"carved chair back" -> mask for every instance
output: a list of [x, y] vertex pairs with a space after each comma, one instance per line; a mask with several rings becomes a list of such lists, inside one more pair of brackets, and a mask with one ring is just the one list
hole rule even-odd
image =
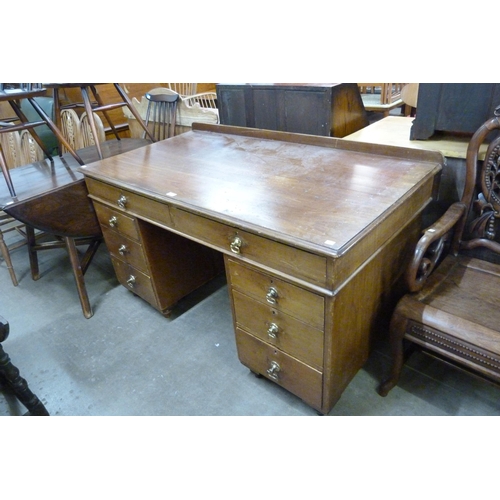
[[481, 126], [470, 140], [467, 151], [465, 184], [461, 200], [451, 205], [444, 216], [437, 222], [438, 226], [427, 229], [416, 248], [415, 257], [407, 273], [407, 280], [409, 291], [419, 291], [447, 250], [455, 255], [464, 250], [487, 249], [500, 255], [500, 244], [498, 240], [498, 232], [500, 221], [500, 134], [496, 133], [489, 143], [481, 165], [479, 161], [479, 152], [485, 140], [500, 130], [500, 105], [495, 109], [495, 115]]
[[169, 138], [175, 136], [175, 130], [177, 110], [177, 106], [179, 99], [179, 94], [175, 92], [171, 91], [168, 93], [146, 93], [145, 96], [148, 101], [148, 107], [146, 113], [146, 118], [145, 123], [146, 127], [152, 127], [152, 135], [156, 141]]

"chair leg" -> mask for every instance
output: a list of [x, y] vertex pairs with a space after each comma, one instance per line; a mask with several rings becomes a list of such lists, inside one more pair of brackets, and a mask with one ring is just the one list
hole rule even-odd
[[378, 394], [385, 397], [398, 383], [405, 360], [403, 340], [407, 322], [407, 318], [397, 312], [397, 308], [391, 319], [390, 326], [390, 344], [392, 359], [391, 371], [389, 377], [381, 383], [378, 389]]
[[35, 247], [37, 243], [36, 240], [35, 231], [33, 227], [26, 225], [26, 233], [28, 250], [30, 266], [31, 275], [33, 280], [38, 280], [40, 276], [39, 271], [38, 259], [37, 254]]
[[11, 278], [12, 282], [14, 286], [18, 286], [18, 282], [13, 268], [9, 250], [4, 240], [3, 234], [0, 230], [0, 249], [3, 258], [5, 262]]
[[74, 239], [69, 237], [64, 238], [69, 255], [76, 284], [80, 300], [83, 313], [87, 319], [93, 316], [93, 312], [91, 308], [84, 280], [84, 274]]
[[4, 179], [6, 183], [9, 190], [10, 195], [15, 198], [16, 194], [10, 174], [10, 173], [4, 154], [0, 143], [0, 167], [2, 171]]
[[83, 274], [85, 274], [89, 266], [99, 247], [103, 240], [102, 237], [98, 237], [93, 239], [89, 245], [86, 252], [81, 260], [81, 266]]

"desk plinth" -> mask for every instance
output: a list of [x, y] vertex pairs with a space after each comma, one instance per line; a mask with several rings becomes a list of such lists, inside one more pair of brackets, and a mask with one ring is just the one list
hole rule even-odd
[[[239, 360], [251, 370], [282, 386], [322, 413], [328, 413], [368, 356], [373, 333], [381, 326], [399, 297], [398, 284], [421, 228], [420, 216], [433, 197], [443, 156], [431, 152], [363, 145], [337, 139], [223, 126], [195, 125], [193, 131], [114, 158], [106, 159], [81, 168], [104, 230], [111, 220], [110, 209], [133, 226], [156, 228], [138, 241], [143, 248], [154, 248], [161, 232], [174, 235], [223, 254], [229, 288]], [[169, 255], [163, 256], [163, 268], [175, 267], [176, 255], [174, 243]], [[188, 266], [185, 274], [191, 279], [200, 269], [190, 274]]]

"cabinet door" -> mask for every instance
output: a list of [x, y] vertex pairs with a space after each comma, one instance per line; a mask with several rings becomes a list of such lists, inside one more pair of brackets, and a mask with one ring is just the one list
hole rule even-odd
[[315, 89], [309, 90], [285, 90], [281, 92], [280, 99], [280, 110], [279, 115], [281, 122], [281, 130], [289, 132], [325, 136], [329, 136], [331, 127], [332, 113], [331, 90]]
[[245, 127], [250, 126], [247, 117], [246, 106], [245, 87], [238, 85], [220, 85], [219, 83], [216, 87], [219, 112], [219, 119], [221, 124], [226, 125], [241, 126]]

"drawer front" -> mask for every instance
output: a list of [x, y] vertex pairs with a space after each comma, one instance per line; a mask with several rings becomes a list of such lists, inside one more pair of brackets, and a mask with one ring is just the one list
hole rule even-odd
[[280, 311], [285, 312], [304, 323], [308, 324], [317, 329], [324, 330], [324, 297], [272, 276], [250, 268], [230, 259], [226, 259], [228, 273], [231, 286], [254, 298], [258, 301], [270, 305]]
[[137, 223], [135, 218], [127, 215], [124, 213], [94, 201], [94, 205], [100, 224], [103, 229], [107, 228], [112, 229], [133, 239], [139, 240], [139, 233]]
[[111, 255], [124, 262], [147, 274], [149, 274], [145, 256], [143, 250], [142, 245], [138, 242], [128, 238], [121, 234], [104, 227], [103, 228], [103, 233], [106, 245]]
[[231, 252], [295, 277], [309, 281], [326, 287], [326, 258], [250, 233], [243, 231], [231, 226], [172, 207], [171, 213], [175, 228], [181, 231], [209, 244], [226, 253]]
[[139, 214], [144, 218], [149, 218], [171, 228], [172, 224], [169, 208], [166, 204], [107, 184], [90, 178], [85, 178], [87, 186], [91, 198], [95, 201], [103, 201], [120, 210], [124, 210], [133, 214]]
[[145, 300], [156, 308], [158, 308], [158, 303], [150, 277], [126, 263], [112, 256], [111, 259], [119, 282], [128, 289]]
[[320, 410], [322, 402], [322, 373], [307, 365], [278, 349], [237, 328], [236, 333], [236, 341], [239, 359], [246, 366], [254, 372], [262, 375], [278, 384], [294, 394], [316, 409]]
[[250, 298], [236, 290], [232, 290], [232, 295], [236, 322], [238, 326], [260, 339], [274, 346], [313, 367], [323, 372], [323, 346], [324, 336], [322, 331], [312, 327], [273, 307]]

